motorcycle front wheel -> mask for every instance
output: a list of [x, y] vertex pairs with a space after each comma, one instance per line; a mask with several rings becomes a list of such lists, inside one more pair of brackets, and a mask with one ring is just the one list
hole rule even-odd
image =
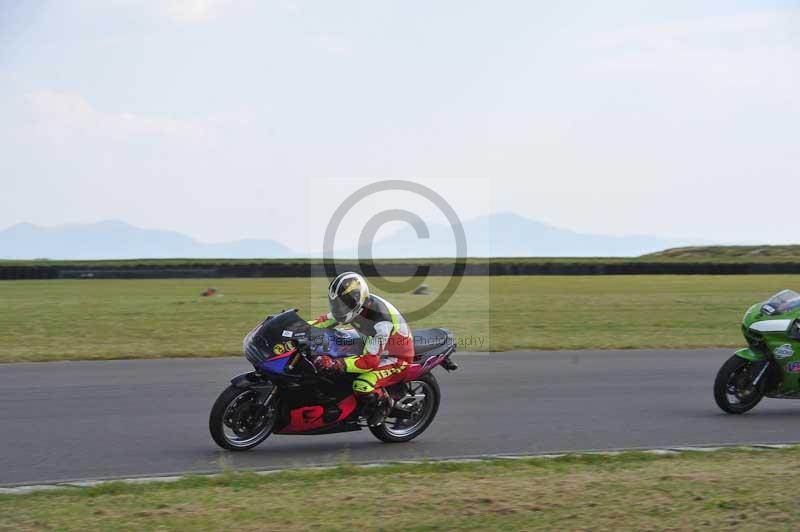
[[432, 422], [438, 410], [440, 401], [440, 390], [437, 380], [430, 372], [407, 384], [404, 396], [396, 400], [395, 406], [382, 425], [368, 428], [374, 436], [384, 442], [391, 443], [398, 443], [410, 441], [424, 432]]
[[733, 414], [741, 414], [747, 412], [758, 404], [764, 396], [766, 378], [762, 378], [756, 387], [751, 384], [755, 376], [753, 363], [735, 355], [725, 362], [717, 374], [714, 385], [714, 397], [717, 404], [723, 411]]
[[212, 437], [217, 444], [224, 449], [234, 451], [242, 451], [252, 449], [264, 441], [272, 432], [275, 422], [277, 410], [272, 402], [272, 394], [257, 390], [238, 387], [231, 385], [222, 392], [214, 404], [209, 417], [209, 428]]

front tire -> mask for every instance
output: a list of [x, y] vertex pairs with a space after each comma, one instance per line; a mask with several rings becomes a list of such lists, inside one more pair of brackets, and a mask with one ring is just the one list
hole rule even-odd
[[398, 443], [410, 441], [424, 432], [435, 418], [440, 402], [440, 390], [437, 380], [430, 372], [408, 383], [410, 392], [396, 402], [408, 406], [412, 411], [410, 416], [404, 417], [393, 417], [391, 412], [382, 425], [368, 428], [372, 434], [381, 441], [388, 443]]
[[264, 393], [248, 388], [243, 388], [231, 385], [222, 392], [214, 404], [209, 417], [209, 429], [212, 437], [217, 444], [224, 449], [234, 451], [242, 451], [252, 449], [264, 441], [271, 434], [275, 423], [276, 413], [275, 405], [270, 402], [273, 396], [269, 394], [264, 405]]
[[732, 414], [741, 414], [750, 410], [758, 404], [764, 396], [766, 378], [762, 378], [756, 387], [752, 387], [752, 381], [755, 376], [753, 372], [754, 367], [752, 362], [734, 355], [725, 362], [717, 374], [714, 385], [714, 397], [717, 404], [723, 411]]

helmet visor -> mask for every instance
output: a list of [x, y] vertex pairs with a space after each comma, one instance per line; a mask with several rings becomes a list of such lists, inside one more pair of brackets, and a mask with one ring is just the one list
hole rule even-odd
[[348, 315], [358, 308], [359, 300], [359, 291], [357, 290], [350, 293], [339, 296], [330, 301], [330, 306], [331, 312], [334, 318], [341, 323], [344, 323], [348, 321]]

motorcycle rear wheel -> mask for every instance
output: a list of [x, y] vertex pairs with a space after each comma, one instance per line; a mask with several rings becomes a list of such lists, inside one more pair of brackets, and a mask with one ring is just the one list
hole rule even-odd
[[714, 385], [714, 397], [717, 404], [723, 411], [732, 414], [741, 414], [750, 410], [758, 404], [764, 396], [766, 379], [762, 378], [758, 385], [754, 387], [750, 384], [754, 376], [750, 373], [753, 363], [735, 355], [725, 362], [717, 374]]
[[214, 404], [209, 417], [209, 429], [212, 437], [217, 444], [224, 449], [234, 451], [242, 451], [252, 449], [269, 437], [275, 424], [276, 414], [275, 405], [271, 404], [265, 406], [259, 402], [263, 395], [252, 389], [238, 387], [231, 385], [222, 392]]
[[440, 390], [437, 380], [430, 372], [409, 383], [410, 394], [398, 400], [396, 404], [408, 405], [412, 410], [411, 416], [403, 417], [394, 417], [391, 412], [382, 425], [369, 428], [370, 432], [381, 441], [388, 443], [400, 443], [410, 441], [424, 432], [435, 418], [440, 402]]

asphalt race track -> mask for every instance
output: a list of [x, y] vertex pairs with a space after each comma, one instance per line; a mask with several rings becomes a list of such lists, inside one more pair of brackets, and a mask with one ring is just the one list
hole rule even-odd
[[251, 452], [231, 453], [219, 450], [209, 436], [206, 422], [212, 402], [234, 374], [250, 370], [243, 358], [12, 364], [0, 365], [0, 485], [211, 471], [224, 466], [265, 469], [340, 462], [345, 459], [353, 462], [579, 450], [743, 443], [774, 443], [800, 441], [800, 402], [764, 399], [752, 412], [742, 416], [724, 415], [714, 404], [711, 388], [716, 371], [732, 350], [707, 349], [698, 350], [516, 352], [499, 354], [464, 354], [455, 358], [462, 368], [453, 374], [435, 370], [444, 394], [439, 414], [427, 432], [411, 443], [392, 445], [380, 443], [367, 431], [324, 436], [273, 436]]

